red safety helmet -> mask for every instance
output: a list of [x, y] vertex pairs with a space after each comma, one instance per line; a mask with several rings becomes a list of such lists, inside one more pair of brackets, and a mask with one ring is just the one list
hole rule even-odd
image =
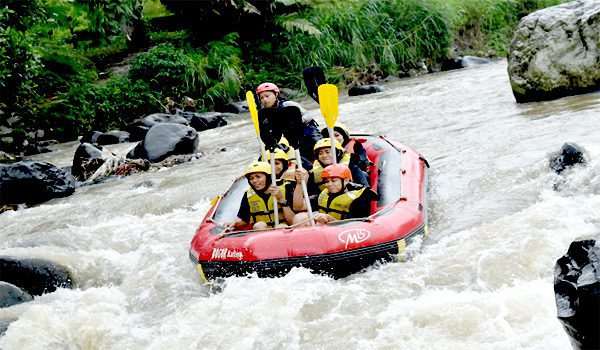
[[350, 170], [348, 166], [344, 164], [338, 164], [333, 164], [326, 167], [324, 169], [322, 172], [322, 179], [332, 178], [335, 177], [340, 178], [344, 180], [352, 181], [352, 175]]
[[259, 94], [266, 91], [272, 91], [278, 94], [279, 94], [280, 91], [276, 84], [266, 82], [259, 85], [256, 90], [256, 93]]

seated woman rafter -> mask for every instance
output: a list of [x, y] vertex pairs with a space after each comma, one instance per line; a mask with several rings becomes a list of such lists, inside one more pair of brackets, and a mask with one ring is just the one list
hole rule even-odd
[[[312, 208], [317, 210], [314, 214], [315, 222], [323, 224], [338, 220], [366, 217], [370, 215], [371, 201], [377, 199], [377, 194], [367, 187], [352, 183], [352, 175], [348, 166], [344, 164], [333, 164], [324, 168], [321, 174], [325, 187], [316, 198], [311, 198], [311, 204]], [[304, 199], [299, 196], [294, 196], [294, 208], [301, 210], [306, 210]], [[298, 213], [294, 218], [294, 224], [300, 224], [307, 223], [308, 213]], [[307, 177], [307, 173], [298, 171], [296, 180], [298, 182]]]
[[284, 227], [292, 223], [295, 214], [291, 209], [289, 205], [292, 201], [294, 189], [296, 185], [293, 183], [285, 182], [278, 186], [271, 183], [271, 168], [268, 163], [255, 161], [249, 165], [244, 174], [246, 177], [250, 186], [242, 198], [236, 220], [230, 225], [232, 229], [244, 229], [251, 225], [252, 229], [259, 230], [275, 227], [274, 218], [274, 204], [273, 199], [277, 200], [278, 206], [280, 225]]

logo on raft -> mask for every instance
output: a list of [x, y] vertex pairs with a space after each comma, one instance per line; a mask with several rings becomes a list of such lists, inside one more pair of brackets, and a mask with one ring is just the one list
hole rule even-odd
[[212, 252], [211, 259], [221, 259], [234, 258], [239, 260], [243, 259], [243, 253], [240, 251], [235, 250], [231, 250], [227, 248], [213, 248]]
[[365, 241], [369, 239], [371, 235], [371, 231], [364, 229], [348, 229], [350, 230], [343, 231], [338, 234], [338, 240], [345, 244], [346, 250], [350, 244], [357, 244]]

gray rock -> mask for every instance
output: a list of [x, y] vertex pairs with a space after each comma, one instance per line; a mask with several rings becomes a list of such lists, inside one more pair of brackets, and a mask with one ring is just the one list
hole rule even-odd
[[600, 245], [598, 239], [586, 239], [572, 242], [566, 254], [556, 261], [554, 276], [554, 291], [558, 318], [570, 338], [572, 347], [576, 350], [593, 349], [600, 349], [600, 291]]
[[378, 85], [377, 85], [371, 84], [373, 85], [368, 85], [354, 86], [349, 89], [348, 94], [350, 96], [357, 96], [375, 93], [382, 92], [384, 88]]
[[31, 295], [23, 291], [19, 288], [11, 284], [6, 282], [0, 281], [0, 308], [7, 307], [29, 301], [33, 299]]
[[566, 169], [575, 165], [579, 164], [584, 165], [587, 163], [585, 150], [580, 146], [574, 143], [565, 143], [561, 148], [561, 150], [550, 155], [549, 164], [550, 169], [559, 174]]
[[30, 294], [35, 296], [53, 292], [58, 288], [72, 288], [74, 284], [70, 271], [65, 267], [50, 261], [41, 259], [14, 258], [12, 257], [0, 256], [0, 280], [11, 284]]
[[190, 122], [190, 126], [194, 128], [197, 131], [202, 131], [219, 127], [227, 125], [227, 121], [225, 121], [221, 115], [223, 113], [215, 112], [209, 112], [207, 113], [196, 113], [191, 117]]
[[147, 133], [143, 142], [138, 143], [134, 149], [127, 154], [127, 158], [134, 159], [145, 159], [154, 163], [159, 162], [172, 155], [187, 154], [191, 154], [196, 153], [196, 149], [199, 141], [197, 132], [192, 128], [181, 124], [161, 123], [152, 127]]
[[98, 137], [102, 135], [103, 133], [99, 131], [89, 131], [91, 132], [87, 132], [84, 136], [80, 138], [80, 142], [83, 143], [89, 143], [93, 144], [97, 143]]
[[116, 144], [120, 143], [129, 142], [130, 134], [125, 131], [113, 130], [102, 134], [98, 136], [97, 141], [98, 145], [105, 145]]
[[177, 124], [188, 125], [189, 123], [187, 119], [179, 115], [168, 114], [164, 113], [157, 113], [146, 116], [142, 120], [143, 126], [151, 127], [157, 124], [162, 123], [172, 123]]
[[145, 136], [150, 128], [150, 127], [144, 125], [133, 123], [135, 124], [131, 124], [126, 127], [126, 131], [130, 134], [129, 139], [130, 142], [134, 142], [144, 140]]
[[18, 204], [22, 203], [31, 204], [40, 203], [53, 198], [70, 196], [74, 191], [76, 183], [71, 174], [46, 162], [31, 161], [27, 160], [8, 165], [0, 165], [0, 204]]
[[600, 85], [600, 0], [579, 0], [537, 11], [523, 18], [514, 33], [509, 51], [508, 70], [512, 89], [517, 102], [526, 102], [552, 99], [564, 96], [596, 90]]
[[98, 168], [104, 164], [105, 160], [102, 153], [102, 150], [89, 143], [83, 143], [78, 146], [75, 152], [71, 169], [71, 174], [79, 181], [86, 181]]

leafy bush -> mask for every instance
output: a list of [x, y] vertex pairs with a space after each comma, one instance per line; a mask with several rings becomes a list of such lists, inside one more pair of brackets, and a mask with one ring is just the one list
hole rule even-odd
[[128, 23], [139, 16], [141, 17], [142, 8], [141, 3], [136, 0], [121, 0], [117, 1], [111, 0], [76, 0], [81, 4], [87, 6], [88, 10], [87, 15], [89, 31], [97, 35], [94, 39], [95, 43], [105, 42], [111, 36], [121, 33], [121, 27], [124, 23]]
[[43, 19], [45, 15], [44, 8], [40, 0], [29, 0], [25, 1], [21, 0], [3, 0], [0, 11], [3, 12], [0, 16], [1, 20], [0, 28], [5, 27], [3, 28], [11, 27], [16, 30], [22, 31], [32, 26], [35, 22]]
[[164, 43], [169, 43], [176, 47], [184, 47], [190, 40], [190, 34], [186, 31], [176, 31], [172, 32], [164, 31], [157, 32], [149, 32], [149, 40], [151, 45], [158, 45]]
[[151, 90], [149, 86], [143, 81], [132, 81], [125, 77], [117, 77], [102, 85], [87, 84], [74, 86], [66, 93], [46, 105], [43, 113], [48, 124], [47, 128], [54, 128], [54, 137], [63, 140], [71, 140], [89, 130], [105, 130], [122, 128], [135, 119], [160, 110], [159, 94]]
[[127, 43], [124, 37], [118, 37], [111, 41], [109, 44], [98, 47], [93, 47], [80, 50], [86, 58], [93, 62], [98, 70], [104, 70], [109, 64], [114, 63], [126, 57], [129, 53]]
[[149, 19], [158, 17], [167, 16], [171, 14], [159, 0], [144, 0], [143, 7], [143, 17]]
[[34, 53], [32, 38], [24, 33], [9, 28], [0, 31], [0, 107], [7, 116], [17, 115], [28, 120], [33, 119], [39, 98], [37, 78], [41, 73], [43, 68], [38, 55]]
[[60, 45], [52, 42], [48, 42], [36, 50], [40, 53], [40, 60], [44, 67], [39, 77], [40, 93], [49, 96], [59, 91], [68, 89], [73, 84], [79, 84], [97, 80], [97, 75], [93, 63], [79, 52], [66, 45]]
[[206, 69], [208, 77], [212, 86], [208, 87], [204, 96], [204, 104], [211, 106], [220, 103], [228, 102], [232, 98], [240, 95], [241, 82], [243, 78], [242, 71], [241, 49], [237, 43], [239, 36], [237, 33], [230, 33], [221, 40], [211, 42], [207, 44], [207, 50]]
[[181, 49], [176, 48], [172, 45], [168, 44], [161, 44], [140, 55], [133, 60], [129, 74], [130, 80], [141, 80], [146, 81], [153, 90], [159, 91], [164, 95], [179, 98], [187, 94], [192, 94], [200, 88], [201, 84], [206, 78], [203, 69]]

